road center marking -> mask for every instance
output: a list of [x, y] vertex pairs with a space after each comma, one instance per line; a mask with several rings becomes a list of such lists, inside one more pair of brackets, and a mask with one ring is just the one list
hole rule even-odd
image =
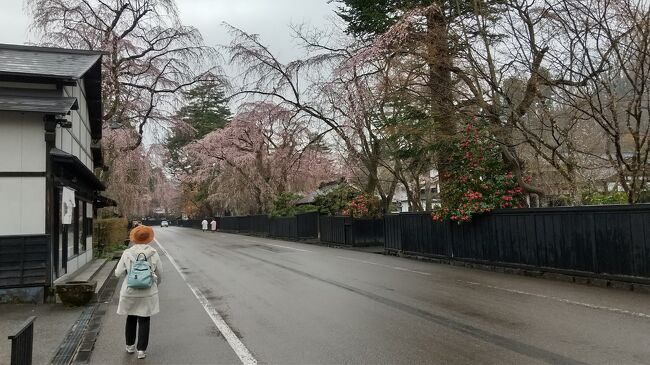
[[650, 314], [640, 312], [636, 312], [622, 309], [604, 306], [581, 302], [575, 301], [568, 299], [540, 294], [527, 292], [519, 290], [499, 287], [476, 282], [457, 280], [457, 282], [477, 286], [503, 291], [515, 294], [525, 295], [564, 303], [574, 305], [580, 306], [592, 309], [608, 311], [610, 312], [644, 318], [650, 318]]
[[297, 251], [304, 252], [313, 252], [313, 251], [302, 249], [295, 248], [287, 246], [280, 245], [274, 244], [258, 241], [247, 239], [243, 238], [242, 240], [249, 242], [266, 245], [283, 248]]
[[362, 260], [355, 259], [341, 256], [335, 256], [338, 258], [351, 261], [357, 262], [374, 265], [392, 269], [402, 271], [414, 273], [427, 276], [431, 276], [431, 273], [423, 272], [395, 266], [386, 265], [378, 263]]
[[236, 354], [244, 365], [253, 365], [257, 364], [257, 361], [246, 347], [227, 324], [222, 317], [201, 291], [188, 282], [186, 275], [182, 271], [174, 259], [157, 239], [153, 239], [168, 258], [176, 270], [194, 294], [216, 326]]

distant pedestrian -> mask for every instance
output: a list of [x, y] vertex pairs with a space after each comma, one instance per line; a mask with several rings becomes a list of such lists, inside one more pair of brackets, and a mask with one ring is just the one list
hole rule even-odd
[[[129, 239], [133, 245], [125, 250], [115, 269], [115, 274], [118, 278], [126, 274], [121, 289], [117, 314], [127, 316], [125, 329], [126, 349], [127, 353], [133, 353], [137, 350], [138, 359], [145, 358], [149, 339], [150, 317], [159, 312], [159, 305], [158, 286], [161, 281], [162, 267], [160, 257], [156, 250], [149, 245], [154, 239], [154, 233], [151, 227], [141, 225], [131, 230]], [[136, 342], [136, 332], [138, 337]]]
[[201, 223], [202, 227], [202, 231], [205, 232], [208, 230], [208, 223], [207, 219], [204, 219]]
[[217, 223], [215, 219], [213, 218], [211, 222], [210, 221], [211, 228], [211, 230], [214, 234], [217, 230]]

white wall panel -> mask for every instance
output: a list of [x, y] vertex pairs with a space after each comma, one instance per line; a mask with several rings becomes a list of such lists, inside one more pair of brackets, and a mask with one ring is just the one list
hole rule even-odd
[[70, 138], [70, 145], [69, 149], [62, 149], [65, 151], [74, 155], [91, 170], [93, 169], [92, 162], [92, 155], [90, 147], [91, 143], [87, 104], [85, 98], [85, 94], [83, 91], [83, 82], [79, 82], [79, 86], [75, 87], [68, 86], [64, 87], [64, 96], [76, 97], [79, 107], [77, 111], [72, 111], [68, 118], [73, 124], [72, 128], [67, 130], [68, 136], [63, 138]]
[[61, 150], [62, 150], [68, 153], [72, 153], [72, 143], [73, 141], [71, 135], [68, 130], [61, 128], [63, 129], [59, 129], [62, 135], [62, 145]]
[[61, 129], [58, 125], [57, 127], [56, 132], [56, 140], [55, 144], [56, 148], [63, 150], [62, 149], [62, 136]]
[[46, 148], [43, 115], [38, 113], [26, 113], [22, 124], [21, 147], [22, 165], [20, 171], [46, 171]]
[[0, 171], [20, 171], [20, 159], [16, 157], [20, 150], [21, 152], [21, 141], [22, 127], [20, 122], [18, 121], [15, 113], [10, 113], [2, 112], [0, 115], [1, 126], [0, 141], [0, 154], [5, 157], [0, 159]]
[[0, 153], [3, 157], [0, 161], [0, 171], [11, 172], [40, 172], [45, 171], [45, 152], [44, 129], [43, 114], [36, 113], [0, 112]]
[[0, 179], [0, 219], [0, 235], [41, 234], [45, 233], [45, 177], [5, 177]]

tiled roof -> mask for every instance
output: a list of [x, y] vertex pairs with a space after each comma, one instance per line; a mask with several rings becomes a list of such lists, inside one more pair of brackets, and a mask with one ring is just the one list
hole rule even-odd
[[101, 58], [103, 52], [92, 51], [63, 49], [59, 48], [38, 47], [14, 45], [0, 44], [0, 74], [9, 75], [69, 79], [77, 80], [83, 77]]

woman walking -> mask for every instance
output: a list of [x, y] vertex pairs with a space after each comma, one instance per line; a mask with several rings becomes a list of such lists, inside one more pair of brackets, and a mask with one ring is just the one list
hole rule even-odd
[[[121, 289], [117, 314], [127, 316], [125, 329], [126, 349], [127, 353], [134, 353], [137, 349], [137, 357], [141, 359], [145, 358], [149, 339], [150, 317], [159, 312], [158, 286], [161, 280], [162, 269], [160, 257], [156, 250], [149, 245], [154, 239], [153, 228], [141, 225], [131, 230], [129, 238], [133, 245], [124, 251], [115, 270], [115, 275], [119, 277], [126, 274], [128, 276], [123, 281]], [[136, 331], [137, 333], [137, 345], [136, 342]]]

